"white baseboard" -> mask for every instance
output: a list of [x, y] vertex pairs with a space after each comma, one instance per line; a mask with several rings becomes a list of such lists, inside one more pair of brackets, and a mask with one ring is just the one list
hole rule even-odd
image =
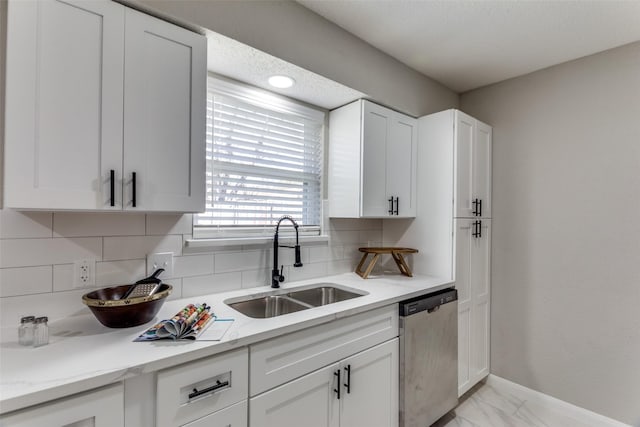
[[585, 424], [603, 427], [631, 427], [631, 426], [583, 408], [534, 390], [490, 373], [486, 380], [486, 384], [510, 389], [513, 394], [523, 400], [561, 409], [563, 413]]

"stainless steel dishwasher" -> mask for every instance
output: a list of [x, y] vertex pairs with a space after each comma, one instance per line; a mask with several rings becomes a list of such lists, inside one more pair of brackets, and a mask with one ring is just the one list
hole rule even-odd
[[400, 427], [427, 427], [458, 405], [457, 384], [458, 380], [457, 363], [457, 317], [457, 290], [450, 288], [405, 301], [400, 303]]

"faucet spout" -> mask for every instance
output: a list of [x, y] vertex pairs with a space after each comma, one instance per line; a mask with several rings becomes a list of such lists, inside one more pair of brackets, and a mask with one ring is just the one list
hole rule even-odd
[[291, 216], [285, 215], [279, 219], [276, 225], [273, 242], [273, 266], [271, 274], [272, 281], [271, 286], [273, 288], [278, 288], [280, 287], [279, 283], [283, 282], [285, 278], [283, 274], [283, 265], [278, 270], [278, 251], [280, 246], [278, 241], [279, 235], [279, 228], [282, 221], [287, 220], [293, 224], [296, 235], [296, 243], [294, 247], [295, 253], [295, 261], [293, 265], [295, 267], [302, 267], [303, 265], [301, 261], [299, 241], [298, 224]]

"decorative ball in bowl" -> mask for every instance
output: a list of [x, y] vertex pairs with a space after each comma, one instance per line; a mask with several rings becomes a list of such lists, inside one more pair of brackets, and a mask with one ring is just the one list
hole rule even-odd
[[82, 297], [83, 303], [87, 305], [99, 322], [108, 327], [113, 328], [124, 328], [136, 326], [146, 323], [153, 319], [161, 307], [172, 290], [172, 286], [168, 284], [161, 284], [158, 290], [153, 294], [148, 296], [130, 297], [121, 299], [125, 294], [131, 285], [123, 285], [101, 289], [87, 293]]

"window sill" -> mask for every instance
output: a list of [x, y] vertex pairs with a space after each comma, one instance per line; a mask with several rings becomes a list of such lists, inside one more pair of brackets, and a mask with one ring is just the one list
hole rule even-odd
[[[247, 237], [243, 238], [228, 238], [206, 239], [189, 239], [185, 240], [185, 247], [195, 249], [209, 248], [229, 246], [259, 245], [273, 242], [273, 237]], [[298, 240], [302, 243], [307, 242], [324, 242], [329, 241], [329, 235], [317, 235], [315, 236], [300, 236]], [[295, 237], [288, 237], [280, 237], [279, 241], [285, 244], [295, 244]]]

